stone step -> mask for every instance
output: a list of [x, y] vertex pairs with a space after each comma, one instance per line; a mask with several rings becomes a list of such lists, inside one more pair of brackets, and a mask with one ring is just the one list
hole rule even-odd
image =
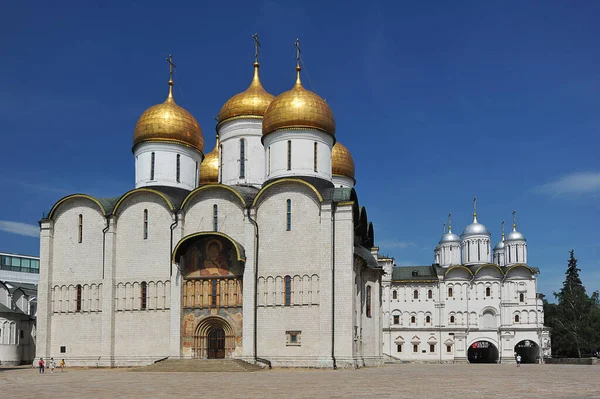
[[140, 372], [246, 372], [262, 370], [261, 366], [248, 363], [238, 359], [168, 359], [148, 366], [135, 368], [131, 371]]

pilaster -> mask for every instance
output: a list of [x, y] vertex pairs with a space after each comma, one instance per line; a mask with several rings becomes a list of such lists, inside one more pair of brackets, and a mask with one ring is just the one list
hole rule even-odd
[[[170, 324], [169, 355], [172, 357], [180, 357], [182, 352], [181, 343], [182, 307], [182, 284], [183, 280], [180, 269], [184, 267], [182, 261], [178, 264], [172, 262], [172, 253], [168, 256], [171, 259], [170, 270], [171, 293], [170, 298]], [[181, 210], [177, 216], [177, 223], [172, 230], [171, 234], [172, 246], [171, 251], [173, 251], [178, 242], [184, 237], [185, 213]]]
[[101, 308], [102, 310], [101, 321], [102, 336], [99, 365], [114, 367], [115, 320], [115, 308], [114, 304], [115, 300], [116, 246], [115, 246], [117, 230], [117, 221], [115, 217], [109, 217], [108, 222], [108, 228], [104, 234], [104, 246], [103, 250], [104, 254], [103, 274], [102, 287], [102, 299]]
[[52, 315], [51, 300], [52, 273], [53, 263], [53, 248], [54, 222], [48, 218], [40, 222], [40, 277], [38, 287], [38, 300], [36, 340], [36, 358], [43, 357], [49, 357], [51, 352], [51, 319]]

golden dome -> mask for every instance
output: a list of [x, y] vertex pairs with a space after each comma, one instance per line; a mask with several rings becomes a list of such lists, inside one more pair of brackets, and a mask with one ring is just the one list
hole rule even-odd
[[252, 81], [247, 90], [232, 97], [223, 105], [218, 115], [218, 125], [232, 118], [243, 116], [246, 117], [263, 117], [267, 108], [275, 97], [266, 91], [261, 84], [258, 71], [259, 67], [259, 62], [254, 62], [254, 76]]
[[297, 65], [297, 80], [295, 86], [290, 90], [283, 93], [275, 98], [266, 110], [263, 121], [263, 136], [280, 129], [297, 128], [301, 128], [316, 129], [334, 135], [335, 133], [335, 121], [331, 110], [325, 101], [315, 93], [305, 89], [302, 85], [300, 78], [300, 72], [301, 68]]
[[217, 135], [216, 141], [215, 148], [209, 153], [205, 156], [200, 166], [200, 171], [199, 184], [214, 183], [218, 183], [219, 171], [219, 140]]
[[155, 105], [146, 110], [139, 119], [134, 129], [133, 142], [134, 147], [142, 142], [153, 141], [171, 142], [180, 143], [194, 148], [202, 152], [204, 148], [204, 139], [200, 126], [194, 117], [187, 111], [175, 103], [172, 92], [173, 81], [169, 80], [169, 94], [167, 99], [164, 103]]
[[338, 142], [332, 147], [332, 175], [339, 175], [349, 177], [353, 179], [355, 178], [355, 167], [353, 159], [351, 154], [345, 146]]

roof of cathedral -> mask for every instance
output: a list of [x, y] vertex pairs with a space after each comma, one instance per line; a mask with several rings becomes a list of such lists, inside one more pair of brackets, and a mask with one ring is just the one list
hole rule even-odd
[[383, 268], [378, 264], [378, 263], [376, 259], [375, 259], [370, 251], [362, 246], [358, 245], [354, 245], [354, 254], [365, 261], [366, 266], [370, 269], [376, 269], [378, 270]]
[[335, 133], [335, 121], [331, 110], [326, 101], [316, 94], [304, 88], [301, 82], [300, 75], [301, 69], [299, 65], [296, 67], [297, 73], [297, 78], [296, 83], [293, 88], [279, 95], [271, 102], [264, 115], [263, 122], [263, 136], [281, 129], [313, 129], [320, 130], [333, 136]]
[[[436, 264], [429, 266], [394, 266], [392, 269], [392, 281], [398, 282], [411, 281], [434, 282], [439, 280], [438, 276], [443, 276], [451, 268], [444, 268]], [[514, 266], [524, 266], [530, 269], [533, 273], [538, 274], [539, 272], [539, 268], [522, 264], [502, 267], [494, 264], [487, 264], [485, 265], [474, 265], [470, 266], [458, 265], [452, 267], [460, 267], [469, 269], [473, 275], [475, 273], [484, 266], [490, 266], [499, 268], [504, 275]]]
[[219, 113], [217, 119], [218, 125], [234, 118], [245, 117], [263, 117], [269, 105], [275, 98], [272, 94], [268, 93], [263, 87], [260, 81], [258, 70], [259, 70], [259, 62], [254, 62], [254, 76], [250, 85], [246, 91], [237, 94], [232, 97], [224, 104]]

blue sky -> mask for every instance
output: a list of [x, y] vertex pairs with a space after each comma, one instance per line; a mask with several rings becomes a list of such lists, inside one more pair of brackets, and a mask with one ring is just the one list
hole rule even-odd
[[560, 288], [570, 249], [575, 249], [588, 291], [600, 289], [600, 160], [600, 69], [599, 26], [600, 2], [511, 1], [505, 2], [329, 2], [325, 1], [157, 2], [27, 2], [4, 3], [0, 29], [2, 61], [0, 65], [0, 108], [2, 155], [0, 159], [0, 250], [38, 255], [37, 221], [60, 197], [78, 191], [97, 196], [116, 196], [134, 187], [132, 132], [138, 117], [149, 106], [164, 101], [167, 93], [168, 68], [164, 58], [171, 52], [177, 65], [175, 99], [195, 116], [204, 131], [207, 153], [214, 144], [215, 116], [226, 99], [245, 89], [251, 80], [254, 50], [251, 34], [259, 31], [261, 43], [261, 77], [266, 90], [277, 95], [294, 85], [294, 39], [301, 38], [306, 86], [327, 99], [336, 117], [338, 140], [351, 149], [357, 168], [357, 188], [361, 205], [366, 205], [382, 252], [396, 258], [397, 265], [430, 264], [448, 212], [453, 212], [454, 230], [458, 234], [471, 219], [473, 195], [478, 197], [479, 221], [489, 226], [494, 244], [499, 240], [501, 219], [510, 222], [512, 209], [517, 209], [519, 228], [528, 238], [529, 263], [541, 269], [539, 290], [548, 295]]

